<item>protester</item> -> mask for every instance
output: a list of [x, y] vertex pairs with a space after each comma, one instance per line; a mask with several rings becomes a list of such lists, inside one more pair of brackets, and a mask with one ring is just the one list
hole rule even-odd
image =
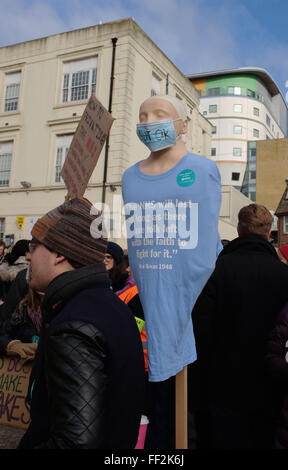
[[144, 448], [147, 426], [151, 417], [151, 412], [149, 404], [149, 393], [148, 370], [147, 334], [146, 333], [144, 312], [141, 303], [138, 291], [131, 269], [128, 255], [124, 253], [123, 259], [119, 266], [119, 275], [122, 279], [126, 278], [125, 285], [123, 288], [115, 292], [118, 297], [127, 305], [133, 314], [139, 330], [143, 348], [145, 368], [145, 404], [143, 410], [143, 415], [141, 420], [146, 424], [140, 427], [144, 429], [144, 436], [143, 433], [143, 429], [140, 429], [142, 445], [136, 448]]
[[[198, 384], [198, 395], [206, 399], [206, 419], [208, 410], [212, 426], [206, 432], [208, 448], [211, 430], [212, 448], [273, 448], [273, 435], [275, 423], [275, 406], [277, 406], [278, 392], [273, 386], [265, 370], [265, 354], [268, 338], [278, 313], [288, 299], [288, 269], [279, 261], [275, 249], [269, 242], [273, 217], [263, 205], [251, 204], [241, 209], [238, 216], [238, 237], [230, 242], [219, 255], [214, 271], [198, 299], [192, 313], [198, 358]], [[205, 438], [205, 433], [202, 437], [202, 443]]]
[[278, 251], [277, 249], [279, 259], [285, 264], [288, 264], [288, 244], [285, 244], [278, 248]]
[[174, 96], [163, 95], [150, 97], [140, 105], [137, 134], [142, 143], [146, 145], [151, 153], [148, 158], [125, 170], [122, 180], [122, 188], [127, 220], [128, 253], [132, 270], [138, 289], [145, 316], [148, 346], [149, 380], [154, 391], [153, 420], [149, 423], [146, 446], [151, 449], [175, 449], [175, 375], [196, 359], [196, 354], [191, 317], [192, 307], [214, 268], [217, 254], [222, 248], [218, 232], [218, 218], [221, 202], [221, 188], [220, 175], [215, 162], [207, 158], [188, 152], [182, 137], [187, 131], [187, 113], [184, 103]]
[[[38, 220], [32, 230], [32, 239], [30, 246], [29, 284], [31, 288], [45, 293], [42, 305], [43, 328], [31, 375], [28, 395], [31, 402], [31, 423], [20, 444], [20, 448], [64, 449], [77, 448], [104, 448], [109, 449], [134, 448], [137, 440], [144, 399], [144, 364], [142, 346], [136, 323], [129, 309], [110, 289], [110, 282], [103, 262], [107, 244], [105, 238], [93, 238], [90, 233], [96, 218], [90, 214], [92, 205], [86, 198], [68, 200]], [[96, 216], [99, 222], [102, 216]]]
[[123, 256], [124, 252], [120, 245], [116, 243], [109, 241], [107, 245], [107, 249], [105, 254], [104, 263], [109, 275], [112, 285], [113, 291], [115, 292], [123, 288], [128, 275], [126, 271], [122, 271], [120, 266], [123, 260]]
[[0, 335], [0, 356], [11, 355], [18, 355], [23, 359], [34, 359], [42, 322], [40, 306], [43, 295], [37, 292], [35, 292], [30, 288], [27, 295], [19, 303], [17, 307], [10, 317], [1, 324]]
[[5, 297], [5, 301], [0, 307], [0, 323], [9, 318], [14, 311], [21, 300], [27, 295], [29, 286], [28, 285], [29, 265], [28, 268], [23, 270], [19, 271], [14, 280], [11, 284], [7, 293]]
[[6, 297], [6, 296], [12, 282], [16, 277], [19, 271], [28, 267], [28, 263], [25, 258], [26, 253], [29, 251], [29, 244], [28, 240], [23, 239], [16, 242], [12, 249], [11, 253], [6, 254], [3, 261], [0, 266], [0, 287], [1, 289], [0, 296], [4, 302]]
[[136, 320], [141, 337], [143, 347], [145, 366], [145, 371], [148, 372], [148, 362], [147, 341], [147, 337], [145, 325], [145, 317], [142, 305], [140, 299], [138, 289], [130, 266], [128, 254], [124, 254], [123, 257], [119, 272], [121, 277], [126, 279], [124, 287], [118, 291], [115, 292], [118, 297], [127, 305], [132, 312]]

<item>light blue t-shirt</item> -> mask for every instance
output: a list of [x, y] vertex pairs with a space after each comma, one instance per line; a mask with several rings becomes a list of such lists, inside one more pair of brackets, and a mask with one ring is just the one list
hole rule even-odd
[[195, 361], [196, 353], [191, 314], [194, 304], [214, 269], [217, 256], [222, 248], [218, 231], [218, 219], [221, 202], [221, 183], [218, 168], [213, 161], [199, 155], [188, 153], [170, 170], [159, 175], [146, 175], [140, 170], [138, 162], [123, 173], [122, 190], [125, 208], [129, 259], [145, 314], [148, 348], [149, 381], [163, 381], [176, 374], [187, 365]]

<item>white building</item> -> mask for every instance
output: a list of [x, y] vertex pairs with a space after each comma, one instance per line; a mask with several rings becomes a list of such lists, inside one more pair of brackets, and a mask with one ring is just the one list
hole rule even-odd
[[[60, 174], [72, 138], [90, 96], [92, 92], [108, 110], [111, 103], [111, 113], [115, 119], [110, 135], [109, 149], [104, 146], [96, 168], [91, 177], [85, 196], [94, 203], [103, 201], [103, 188], [105, 188], [105, 203], [110, 204], [113, 195], [121, 194], [121, 178], [124, 170], [136, 162], [147, 157], [147, 151], [136, 135], [136, 126], [140, 104], [152, 94], [170, 94], [182, 99], [187, 109], [188, 121], [187, 146], [190, 151], [209, 157], [211, 145], [211, 124], [199, 111], [199, 94], [193, 85], [132, 19], [128, 18], [0, 48], [0, 237], [10, 243], [29, 236], [30, 229], [35, 219], [63, 202], [67, 192]], [[16, 223], [19, 216], [24, 218], [24, 223]]]
[[[213, 125], [212, 133], [211, 158], [216, 161], [220, 171], [223, 185], [232, 185], [241, 190], [246, 167], [247, 161], [247, 142], [252, 141], [283, 138], [287, 136], [288, 130], [288, 112], [286, 103], [277, 85], [265, 69], [246, 67], [241, 68], [190, 75], [190, 79], [199, 92], [200, 100], [200, 111]], [[254, 198], [253, 181], [256, 186], [256, 172], [250, 165], [249, 170], [249, 197]], [[248, 151], [253, 152], [252, 146]]]

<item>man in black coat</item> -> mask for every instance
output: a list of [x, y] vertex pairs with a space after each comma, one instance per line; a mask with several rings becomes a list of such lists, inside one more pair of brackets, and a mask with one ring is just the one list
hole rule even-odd
[[[29, 398], [31, 405], [31, 423], [18, 448], [65, 449], [121, 449], [134, 448], [137, 442], [140, 421], [143, 408], [145, 379], [143, 351], [137, 324], [131, 311], [110, 289], [110, 282], [103, 262], [107, 244], [104, 238], [92, 238], [95, 216], [90, 214], [92, 205], [86, 198], [67, 201], [38, 220], [33, 228], [30, 249], [29, 283], [32, 288], [45, 293], [42, 308], [43, 328], [30, 379]], [[99, 216], [96, 226], [101, 225]]]
[[211, 443], [206, 445], [215, 448], [272, 448], [275, 415], [274, 410], [278, 392], [270, 382], [265, 369], [264, 361], [269, 334], [273, 327], [276, 316], [288, 299], [288, 268], [278, 258], [275, 250], [269, 242], [271, 227], [273, 219], [266, 207], [255, 204], [250, 204], [239, 211], [238, 237], [224, 247], [218, 258], [214, 272], [199, 297], [192, 313], [198, 358], [195, 370], [198, 369], [199, 379], [198, 389], [200, 397], [206, 397], [208, 414], [211, 425]]

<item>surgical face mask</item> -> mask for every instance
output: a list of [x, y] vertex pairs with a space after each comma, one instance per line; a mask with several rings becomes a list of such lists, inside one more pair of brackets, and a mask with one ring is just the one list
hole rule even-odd
[[180, 118], [174, 120], [170, 119], [157, 121], [153, 122], [149, 122], [137, 124], [137, 128], [136, 132], [141, 142], [147, 146], [151, 152], [153, 152], [167, 148], [176, 145], [176, 141], [181, 139], [181, 135], [176, 138], [175, 130], [173, 122], [182, 119]]

